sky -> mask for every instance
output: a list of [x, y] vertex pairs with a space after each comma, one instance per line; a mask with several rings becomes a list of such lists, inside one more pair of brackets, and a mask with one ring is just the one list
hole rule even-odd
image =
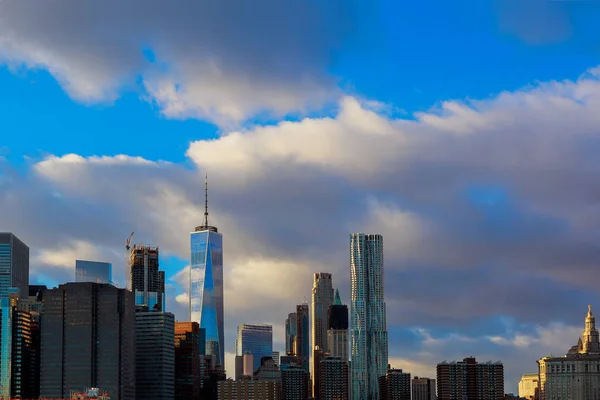
[[117, 283], [125, 285], [125, 240], [133, 230], [135, 243], [158, 244], [168, 279], [167, 308], [186, 321], [189, 234], [202, 220], [204, 174], [209, 174], [210, 220], [224, 235], [225, 295], [227, 370], [232, 371], [235, 333], [238, 323], [269, 323], [274, 325], [274, 350], [284, 351], [284, 320], [297, 304], [310, 299], [313, 272], [331, 272], [344, 302], [349, 303], [349, 232], [383, 233], [390, 364], [419, 376], [434, 376], [437, 362], [475, 356], [480, 362], [501, 360], [505, 366], [506, 392], [516, 392], [520, 374], [537, 372], [536, 360], [550, 353], [563, 354], [577, 342], [589, 303], [600, 308], [598, 285], [600, 256], [600, 114], [600, 3], [596, 1], [495, 0], [418, 1], [314, 0], [186, 0], [72, 1], [2, 0], [0, 6], [0, 229], [14, 233], [31, 247], [31, 282], [52, 286], [74, 279], [75, 258], [111, 262]]

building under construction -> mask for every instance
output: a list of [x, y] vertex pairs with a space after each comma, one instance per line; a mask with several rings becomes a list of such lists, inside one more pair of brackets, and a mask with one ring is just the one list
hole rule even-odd
[[130, 251], [129, 260], [129, 269], [131, 288], [135, 295], [135, 302], [137, 307], [145, 307], [162, 311], [166, 310], [164, 298], [165, 290], [165, 278], [164, 271], [159, 271], [159, 250], [158, 246], [148, 245], [140, 245], [134, 244]]

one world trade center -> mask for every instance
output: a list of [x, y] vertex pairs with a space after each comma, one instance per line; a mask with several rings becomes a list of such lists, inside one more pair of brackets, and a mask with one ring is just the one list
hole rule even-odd
[[190, 315], [190, 321], [199, 323], [200, 327], [205, 329], [206, 345], [206, 355], [215, 355], [217, 364], [224, 365], [224, 320], [223, 281], [223, 257], [222, 236], [214, 226], [210, 226], [208, 220], [208, 198], [207, 181], [205, 181], [205, 209], [203, 225], [197, 226], [191, 236], [190, 283], [189, 299]]

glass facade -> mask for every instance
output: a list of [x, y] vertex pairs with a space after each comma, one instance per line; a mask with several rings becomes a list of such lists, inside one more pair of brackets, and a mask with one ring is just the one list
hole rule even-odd
[[262, 357], [272, 357], [273, 353], [272, 347], [273, 337], [271, 325], [255, 324], [242, 324], [238, 326], [236, 345], [236, 355], [239, 356], [249, 353], [253, 355], [253, 373], [261, 366], [261, 361]]
[[352, 387], [351, 394], [353, 400], [379, 400], [379, 392], [378, 377], [386, 375], [388, 362], [388, 342], [386, 326], [386, 309], [384, 300], [383, 263], [383, 239], [381, 235], [373, 234], [355, 233], [350, 236], [351, 301], [351, 377]]
[[205, 331], [206, 339], [206, 354], [216, 356], [218, 364], [224, 364], [224, 324], [223, 315], [224, 311], [223, 294], [223, 252], [222, 235], [216, 232], [216, 228], [205, 226], [199, 228], [191, 234], [190, 289], [189, 293], [190, 321], [198, 322]]
[[103, 283], [112, 284], [112, 264], [103, 262], [76, 260], [76, 282], [84, 282]]

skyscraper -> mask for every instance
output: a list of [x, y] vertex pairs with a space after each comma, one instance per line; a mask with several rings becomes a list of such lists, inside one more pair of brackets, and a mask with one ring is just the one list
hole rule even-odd
[[205, 344], [204, 335], [197, 322], [175, 322], [175, 400], [199, 400], [200, 392], [200, 361], [201, 351], [200, 346]]
[[19, 297], [23, 296], [27, 297], [29, 290], [29, 248], [12, 233], [0, 233], [0, 351], [0, 395], [9, 398], [11, 395], [11, 370], [13, 327], [13, 311]]
[[[311, 375], [315, 383], [318, 377], [315, 372], [318, 368], [316, 357], [314, 355], [318, 348], [325, 353], [329, 353], [327, 335], [328, 314], [329, 308], [333, 303], [334, 293], [332, 283], [332, 275], [329, 273], [315, 273], [312, 291], [311, 328], [312, 347], [313, 353], [311, 368]], [[313, 396], [317, 398], [318, 392], [318, 387], [313, 387]]]
[[326, 356], [320, 360], [319, 377], [319, 394], [318, 398], [321, 400], [349, 400], [349, 379], [348, 362], [343, 360], [338, 357]]
[[205, 209], [203, 225], [197, 226], [191, 234], [190, 287], [189, 305], [190, 309], [190, 320], [199, 323], [201, 328], [205, 329], [206, 335], [206, 354], [217, 356], [217, 364], [224, 364], [224, 322], [223, 318], [224, 310], [223, 283], [223, 248], [222, 235], [218, 233], [217, 228], [209, 225], [208, 216], [208, 197], [207, 182], [205, 182]]
[[44, 292], [44, 312], [42, 320], [41, 339], [42, 356], [41, 367], [41, 397], [50, 398], [67, 398], [71, 391], [94, 387], [107, 391], [113, 400], [129, 400], [135, 398], [135, 308], [133, 294], [125, 289], [118, 289], [112, 285], [92, 283], [68, 283]]
[[89, 261], [81, 260], [76, 260], [76, 282], [90, 282], [112, 284], [112, 264], [104, 262]]
[[136, 311], [135, 320], [136, 398], [152, 400], [174, 400], [175, 366], [174, 327], [174, 317], [172, 313], [156, 311]]
[[15, 304], [13, 311], [13, 326], [12, 349], [12, 363], [11, 368], [12, 372], [11, 381], [11, 398], [37, 398], [39, 391], [36, 387], [36, 349], [33, 342], [33, 325], [32, 314], [26, 311], [17, 309]]
[[131, 250], [129, 263], [132, 289], [135, 295], [135, 304], [139, 307], [144, 307], [161, 311], [165, 311], [165, 276], [164, 271], [159, 271], [159, 247], [150, 245], [142, 245], [134, 244]]
[[297, 313], [290, 313], [287, 318], [285, 322], [286, 346], [286, 355], [296, 355], [296, 348], [297, 326]]
[[247, 353], [253, 354], [253, 373], [260, 367], [262, 357], [272, 357], [273, 352], [272, 347], [273, 338], [271, 325], [259, 324], [240, 324], [237, 331], [236, 346], [236, 356], [242, 356]]
[[297, 305], [296, 313], [297, 317], [297, 329], [296, 327], [297, 334], [295, 342], [295, 354], [298, 358], [298, 362], [307, 373], [309, 372], [310, 349], [309, 342], [309, 311], [308, 304]]
[[380, 400], [411, 400], [411, 378], [410, 373], [406, 373], [399, 369], [389, 369], [385, 375], [379, 377]]
[[386, 311], [384, 299], [383, 244], [383, 236], [376, 234], [355, 233], [350, 235], [351, 304], [351, 368], [352, 396], [353, 400], [377, 400], [379, 396], [378, 378], [385, 375], [387, 371], [388, 353], [388, 342], [386, 326]]
[[329, 307], [328, 323], [327, 327], [328, 343], [329, 353], [333, 356], [339, 357], [344, 361], [349, 361], [348, 350], [349, 352], [348, 335], [349, 318], [348, 315], [348, 307], [342, 304], [338, 290], [336, 290], [334, 303]]
[[282, 387], [281, 400], [307, 400], [310, 396], [310, 379], [308, 371], [301, 366], [292, 364], [281, 372]]

